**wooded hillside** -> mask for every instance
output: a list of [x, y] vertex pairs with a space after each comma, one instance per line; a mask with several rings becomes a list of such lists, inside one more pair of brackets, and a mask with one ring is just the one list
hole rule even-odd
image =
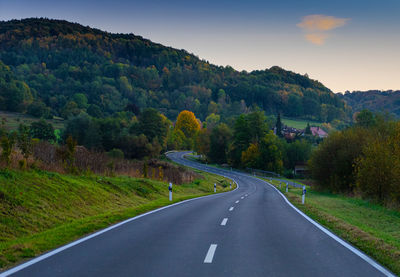
[[8, 111], [26, 112], [38, 117], [49, 117], [56, 116], [68, 118], [84, 113], [97, 117], [103, 117], [125, 110], [137, 113], [140, 108], [155, 107], [169, 118], [175, 118], [181, 110], [192, 110], [202, 121], [210, 114], [220, 114], [222, 119], [248, 111], [258, 106], [269, 114], [282, 113], [286, 116], [328, 121], [345, 118], [350, 113], [342, 100], [319, 82], [275, 66], [269, 69], [250, 72], [239, 72], [230, 67], [215, 66], [183, 50], [172, 49], [132, 34], [113, 34], [66, 21], [33, 18], [29, 19], [0, 22], [0, 108]]

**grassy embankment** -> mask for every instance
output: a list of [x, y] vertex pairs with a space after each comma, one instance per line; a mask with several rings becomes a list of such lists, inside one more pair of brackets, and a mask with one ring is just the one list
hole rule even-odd
[[[391, 210], [381, 206], [362, 199], [315, 191], [307, 187], [307, 191], [305, 205], [301, 205], [301, 189], [290, 188], [288, 193], [285, 192], [285, 186], [282, 185], [281, 191], [293, 204], [312, 218], [375, 259], [396, 274], [400, 275], [400, 212], [395, 210]], [[272, 181], [273, 184], [279, 189], [279, 181]]]
[[[58, 173], [39, 171], [28, 171], [0, 170], [0, 268], [4, 269], [17, 263], [74, 240], [85, 235], [123, 220], [171, 203], [168, 199], [167, 183], [141, 178], [120, 177], [84, 176], [63, 175]], [[228, 182], [224, 178], [214, 175], [202, 173], [203, 179], [198, 179], [189, 184], [174, 185], [174, 202], [212, 193], [214, 183], [218, 183], [217, 192], [229, 190]]]

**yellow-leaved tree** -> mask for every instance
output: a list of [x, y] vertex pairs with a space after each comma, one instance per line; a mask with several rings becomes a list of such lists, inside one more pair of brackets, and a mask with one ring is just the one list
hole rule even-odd
[[176, 129], [180, 129], [185, 135], [188, 138], [194, 138], [197, 133], [200, 129], [200, 124], [195, 116], [193, 112], [185, 110], [178, 115], [175, 127]]
[[175, 126], [175, 130], [180, 130], [185, 136], [186, 140], [185, 145], [186, 143], [185, 148], [192, 148], [194, 140], [197, 134], [200, 129], [200, 122], [195, 116], [193, 112], [187, 110], [183, 110], [178, 116], [177, 119]]

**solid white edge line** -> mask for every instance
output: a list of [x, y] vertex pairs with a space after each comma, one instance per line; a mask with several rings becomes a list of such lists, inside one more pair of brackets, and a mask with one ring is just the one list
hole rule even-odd
[[228, 220], [228, 218], [224, 218], [221, 223], [222, 226], [225, 226]]
[[327, 235], [346, 248], [361, 258], [386, 276], [395, 277], [397, 276], [395, 275], [379, 264], [371, 258], [342, 239], [315, 221], [305, 214], [291, 203], [286, 197], [286, 196], [279, 191], [276, 187], [266, 181], [259, 179], [275, 189], [282, 197], [288, 205], [301, 215], [307, 220]]
[[204, 260], [204, 263], [212, 263], [213, 259], [217, 246], [217, 244], [211, 244]]
[[[264, 182], [275, 189], [282, 197], [290, 207], [291, 207], [307, 220], [326, 234], [330, 237], [362, 259], [368, 263], [386, 276], [395, 277], [397, 276], [395, 275], [374, 260], [339, 237], [309, 217], [297, 208], [292, 204], [290, 202], [276, 187], [266, 181], [247, 174], [242, 173], [238, 172], [235, 172], [236, 174], [241, 176], [253, 178]], [[230, 178], [219, 173], [214, 173], [222, 176], [228, 178]]]
[[[397, 276], [379, 264], [374, 260], [339, 237], [309, 217], [297, 208], [292, 204], [290, 202], [276, 187], [266, 181], [247, 174], [242, 173], [238, 172], [235, 172], [236, 174], [241, 176], [253, 178], [264, 182], [275, 189], [282, 197], [290, 207], [291, 207], [307, 220], [326, 234], [333, 239], [368, 263], [386, 276], [395, 277]], [[230, 178], [226, 176], [218, 173], [214, 173], [228, 178]]]
[[[222, 193], [217, 194], [213, 194], [189, 199], [156, 209], [134, 217], [113, 225], [104, 229], [82, 238], [63, 246], [58, 248], [24, 263], [10, 269], [1, 273], [0, 272], [0, 277], [4, 277], [8, 276], [39, 262], [56, 254], [74, 246], [93, 238], [98, 236], [113, 229], [120, 227], [120, 226], [143, 217], [160, 211], [169, 208], [188, 202], [209, 197], [216, 196]], [[225, 176], [223, 176], [230, 179], [236, 184], [236, 188], [232, 190], [225, 192], [226, 193], [233, 192], [239, 188], [239, 184], [232, 178]]]

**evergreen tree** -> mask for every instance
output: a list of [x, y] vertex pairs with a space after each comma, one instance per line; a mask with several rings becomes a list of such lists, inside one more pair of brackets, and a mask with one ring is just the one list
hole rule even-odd
[[282, 124], [280, 116], [280, 113], [278, 113], [276, 125], [276, 135], [278, 136], [282, 136]]
[[307, 126], [305, 130], [305, 134], [307, 135], [311, 135], [312, 134], [311, 130], [310, 125], [311, 124], [307, 123]]

